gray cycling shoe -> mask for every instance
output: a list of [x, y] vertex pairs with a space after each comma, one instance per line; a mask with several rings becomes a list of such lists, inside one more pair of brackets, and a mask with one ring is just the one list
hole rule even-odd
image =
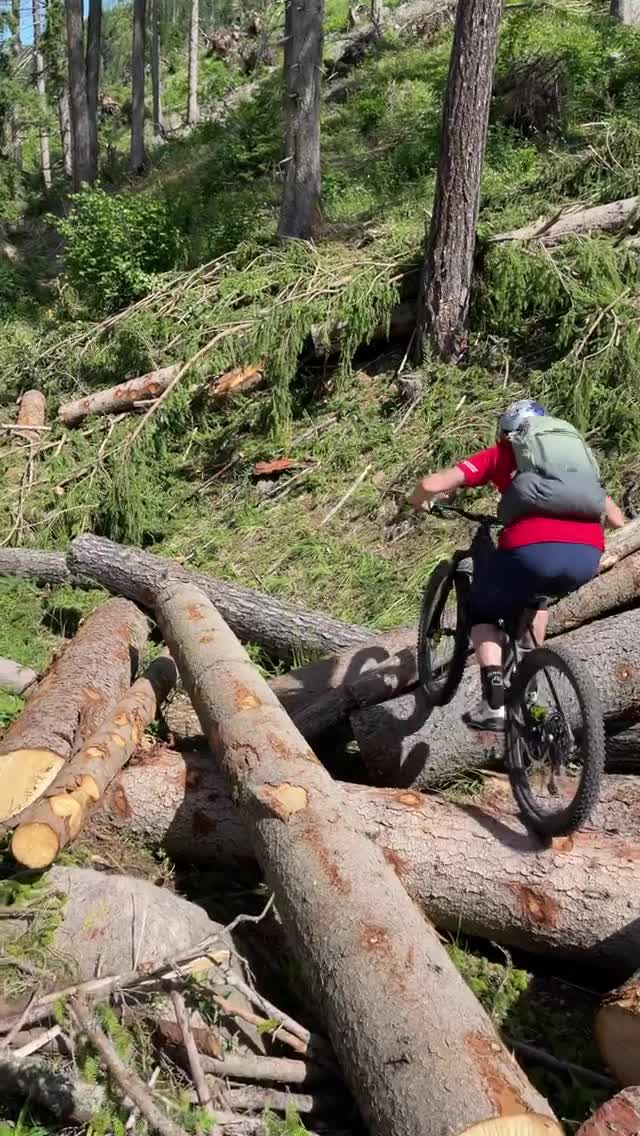
[[505, 731], [506, 711], [504, 706], [498, 709], [492, 709], [485, 700], [481, 700], [462, 715], [462, 720], [469, 728], [479, 730], [501, 732]]

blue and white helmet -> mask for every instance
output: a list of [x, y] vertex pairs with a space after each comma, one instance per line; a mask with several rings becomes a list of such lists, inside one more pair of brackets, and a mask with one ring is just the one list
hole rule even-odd
[[521, 399], [510, 405], [498, 419], [498, 438], [500, 439], [516, 431], [526, 419], [538, 416], [547, 416], [548, 412], [541, 404], [532, 399]]

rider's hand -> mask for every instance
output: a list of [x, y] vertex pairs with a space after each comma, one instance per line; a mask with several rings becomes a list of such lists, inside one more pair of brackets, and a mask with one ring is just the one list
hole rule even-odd
[[419, 511], [429, 511], [435, 495], [425, 490], [419, 481], [412, 493], [408, 496], [408, 503], [415, 509]]

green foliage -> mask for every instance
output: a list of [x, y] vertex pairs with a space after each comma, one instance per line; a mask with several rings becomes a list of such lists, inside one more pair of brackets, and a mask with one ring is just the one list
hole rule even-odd
[[99, 313], [111, 312], [142, 295], [151, 286], [154, 274], [176, 267], [181, 255], [181, 241], [177, 230], [171, 222], [167, 205], [162, 199], [130, 194], [109, 195], [103, 189], [86, 187], [73, 197], [73, 208], [68, 217], [57, 222], [58, 229], [66, 239], [66, 270], [70, 281], [85, 301]]

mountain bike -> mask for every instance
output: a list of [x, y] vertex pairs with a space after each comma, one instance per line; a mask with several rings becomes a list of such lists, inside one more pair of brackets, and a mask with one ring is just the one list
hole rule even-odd
[[[586, 821], [598, 797], [605, 759], [605, 736], [601, 703], [593, 678], [585, 665], [564, 646], [537, 646], [533, 640], [532, 621], [535, 612], [546, 605], [549, 597], [537, 596], [515, 620], [501, 623], [504, 636], [503, 659], [505, 683], [505, 762], [511, 787], [526, 827], [543, 836], [570, 834]], [[470, 647], [468, 603], [474, 568], [479, 556], [487, 554], [487, 542], [493, 545], [492, 530], [500, 526], [497, 518], [451, 506], [433, 505], [431, 512], [443, 518], [453, 514], [477, 525], [469, 547], [455, 552], [451, 558], [440, 563], [429, 577], [422, 599], [417, 648], [419, 679], [432, 706], [440, 707], [450, 702], [460, 685]]]

